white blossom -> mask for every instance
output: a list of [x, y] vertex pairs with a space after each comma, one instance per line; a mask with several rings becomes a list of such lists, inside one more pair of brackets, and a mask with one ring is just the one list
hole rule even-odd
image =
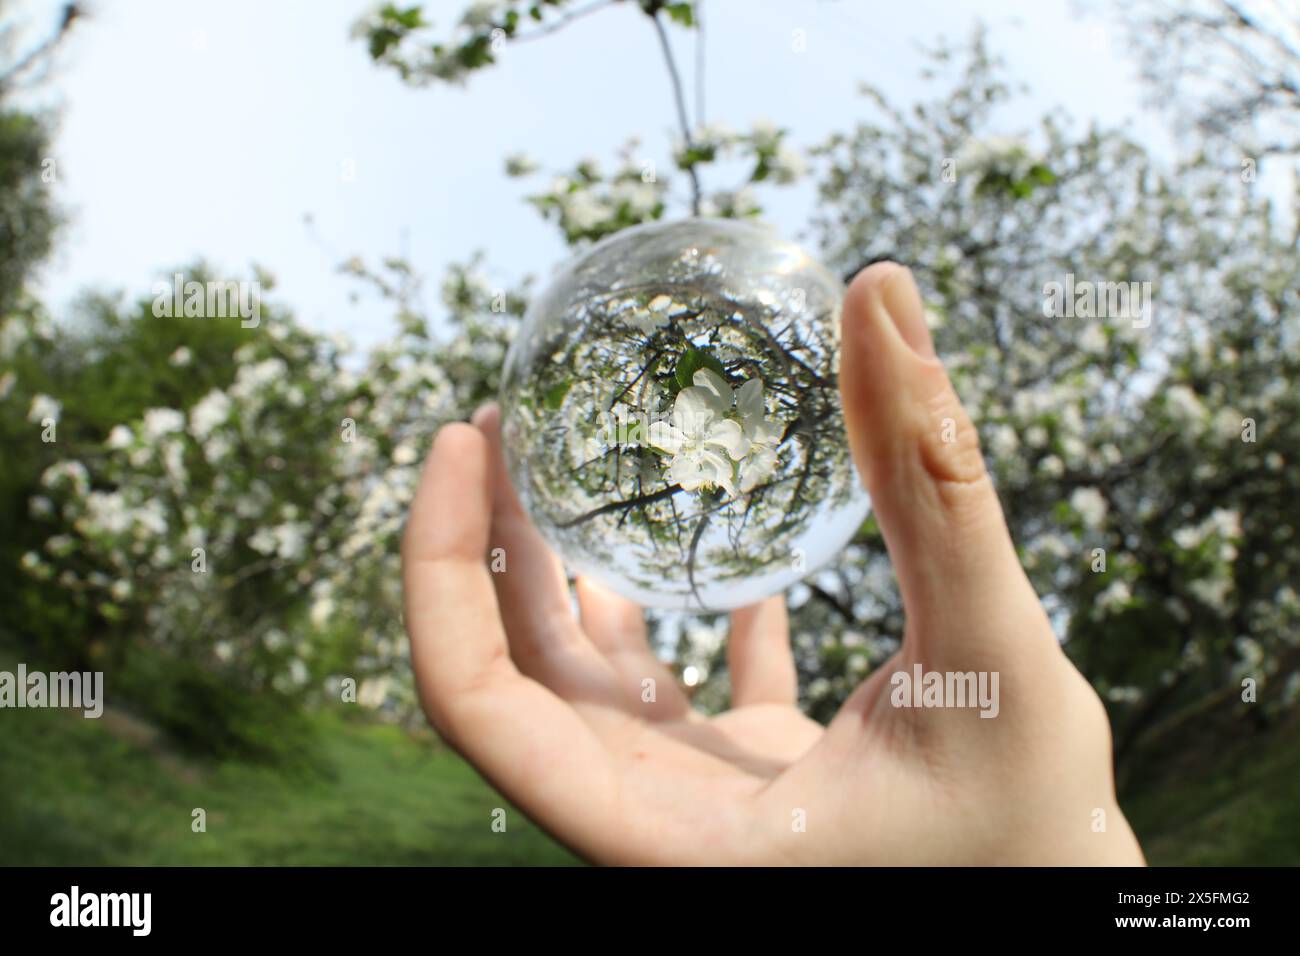
[[97, 532], [113, 535], [124, 534], [132, 525], [132, 515], [122, 495], [118, 492], [97, 491], [89, 492], [85, 500], [85, 517], [82, 528], [92, 533]]
[[129, 447], [135, 441], [135, 434], [129, 426], [120, 424], [114, 426], [110, 431], [105, 442], [106, 447], [112, 450], [120, 450]]
[[693, 139], [699, 145], [715, 149], [724, 148], [731, 145], [736, 140], [736, 132], [728, 125], [718, 120], [700, 125], [695, 132]]
[[146, 438], [152, 441], [156, 441], [166, 435], [184, 430], [186, 419], [183, 412], [169, 408], [150, 408], [143, 415], [143, 430]]
[[1019, 446], [1019, 440], [1015, 429], [1008, 424], [997, 424], [990, 430], [989, 439], [989, 449], [996, 459], [1008, 458], [1015, 453]]
[[1200, 602], [1221, 613], [1226, 613], [1229, 608], [1228, 598], [1232, 588], [1232, 582], [1230, 578], [1220, 575], [1194, 580], [1188, 585], [1188, 589]]
[[747, 454], [739, 465], [740, 488], [741, 492], [748, 492], [767, 479], [774, 472], [778, 462], [777, 445], [781, 439], [783, 430], [778, 422], [766, 418], [766, 408], [763, 397], [763, 382], [756, 378], [746, 382], [735, 393], [736, 408], [741, 420], [744, 436], [748, 442]]
[[45, 394], [35, 394], [32, 399], [27, 416], [29, 422], [35, 424], [42, 424], [47, 420], [53, 420], [56, 424], [60, 418], [62, 406], [60, 402]]
[[749, 135], [755, 147], [762, 150], [773, 149], [778, 144], [781, 134], [780, 130], [768, 117], [759, 117], [752, 122]]
[[309, 617], [314, 627], [323, 628], [333, 616], [335, 609], [335, 602], [333, 598], [328, 596], [322, 596], [312, 600], [309, 611]]
[[1065, 469], [1064, 464], [1058, 456], [1054, 455], [1049, 455], [1040, 461], [1038, 468], [1039, 472], [1045, 476], [1051, 478], [1060, 478], [1064, 473]]
[[462, 15], [461, 22], [464, 26], [473, 29], [481, 29], [492, 26], [496, 19], [499, 9], [502, 5], [499, 0], [474, 0]]
[[1107, 347], [1107, 340], [1104, 331], [1097, 322], [1088, 322], [1080, 335], [1079, 342], [1080, 347], [1085, 352], [1096, 355], [1104, 354]]
[[250, 364], [242, 365], [236, 374], [236, 378], [229, 390], [231, 396], [241, 401], [253, 398], [269, 386], [285, 380], [288, 375], [288, 368], [283, 360], [277, 357]]
[[357, 703], [370, 709], [378, 709], [385, 703], [389, 696], [392, 683], [391, 677], [383, 676], [364, 679], [357, 688]]
[[81, 497], [86, 494], [89, 488], [89, 474], [85, 466], [81, 462], [69, 460], [55, 463], [47, 468], [41, 475], [40, 483], [44, 488], [54, 489], [62, 487], [65, 483], [71, 487], [74, 494]]
[[641, 332], [648, 335], [670, 323], [672, 315], [681, 311], [684, 307], [672, 301], [670, 297], [664, 294], [660, 294], [651, 299], [644, 309], [633, 309], [627, 316], [628, 321]]
[[[734, 478], [738, 470], [742, 491], [749, 491], [769, 475], [776, 465], [775, 443], [780, 439], [780, 425], [764, 417], [761, 380], [755, 379], [745, 383], [739, 391], [733, 392], [716, 372], [700, 368], [693, 375], [693, 385], [678, 392], [670, 422], [656, 421], [650, 425], [648, 439], [650, 445], [673, 456], [666, 473], [667, 479], [688, 491], [720, 487], [733, 496], [737, 493]], [[734, 404], [741, 421], [730, 418]]]
[[212, 389], [190, 409], [190, 433], [201, 441], [207, 439], [214, 429], [225, 422], [230, 416], [233, 404], [228, 396], [219, 389]]
[[1086, 488], [1077, 488], [1072, 494], [1070, 500], [1071, 508], [1076, 511], [1087, 528], [1095, 529], [1101, 526], [1109, 509], [1106, 500], [1096, 488]]
[[418, 459], [418, 453], [414, 445], [408, 441], [404, 441], [399, 443], [394, 449], [392, 455], [392, 460], [395, 465], [402, 466], [407, 466], [415, 463]]
[[309, 671], [304, 661], [298, 658], [293, 658], [289, 663], [288, 677], [289, 681], [293, 686], [300, 687], [306, 684], [309, 679]]
[[1023, 176], [1038, 160], [1024, 141], [1012, 137], [995, 136], [971, 141], [966, 144], [956, 157], [956, 165], [959, 176], [968, 173], [983, 175], [990, 173], [1001, 173], [1016, 179]]
[[615, 183], [610, 189], [610, 199], [615, 206], [626, 204], [630, 213], [638, 218], [650, 215], [659, 204], [659, 193], [653, 184], [642, 182], [638, 179]]
[[1112, 702], [1133, 704], [1141, 701], [1143, 697], [1143, 692], [1141, 688], [1134, 686], [1119, 686], [1109, 688], [1106, 693], [1107, 698]]
[[1170, 387], [1165, 394], [1166, 407], [1175, 423], [1186, 428], [1197, 431], [1203, 426], [1206, 413], [1204, 406], [1193, 390], [1185, 385], [1179, 384]]
[[580, 232], [591, 230], [609, 218], [611, 210], [588, 189], [580, 189], [561, 197], [561, 207], [565, 222], [570, 229]]
[[802, 154], [793, 148], [783, 145], [778, 148], [772, 164], [772, 171], [775, 181], [779, 183], [792, 183], [804, 175], [807, 169], [807, 164]]
[[1116, 580], [1096, 596], [1096, 603], [1103, 611], [1112, 612], [1119, 610], [1128, 605], [1132, 598], [1131, 592], [1127, 583], [1122, 580]]
[[8, 358], [14, 355], [29, 338], [29, 331], [26, 323], [19, 316], [0, 323], [0, 358]]

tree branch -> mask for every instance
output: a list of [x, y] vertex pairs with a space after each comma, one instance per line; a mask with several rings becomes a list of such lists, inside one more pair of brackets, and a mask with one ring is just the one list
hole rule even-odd
[[557, 523], [556, 527], [560, 529], [566, 529], [588, 521], [603, 514], [647, 504], [669, 497], [682, 490], [680, 484], [673, 484], [661, 490], [629, 499], [608, 503], [566, 521]]
[[[655, 26], [672, 84], [679, 123], [687, 151], [692, 151], [694, 147], [689, 120], [687, 115], [682, 84], [666, 31], [656, 9], [650, 15]], [[691, 181], [692, 203], [692, 215], [699, 217], [701, 204], [701, 188], [698, 175], [693, 164], [687, 166], [687, 172]]]
[[851, 607], [847, 606], [842, 600], [815, 583], [811, 582], [804, 582], [810, 590], [812, 596], [825, 603], [834, 610], [849, 624], [854, 624], [856, 619]]
[[696, 47], [695, 82], [696, 112], [695, 117], [697, 125], [703, 125], [705, 121], [705, 35], [702, 14], [704, 0], [698, 0], [694, 13], [696, 30]]
[[695, 575], [695, 569], [700, 541], [711, 520], [711, 514], [706, 513], [701, 519], [693, 533], [688, 556], [687, 567], [688, 581], [693, 595], [702, 609], [706, 606], [699, 593]]
[[587, 15], [610, 5], [615, 0], [596, 0], [586, 6], [574, 9], [561, 15], [558, 19], [535, 29], [526, 34], [518, 34], [511, 38], [511, 42], [525, 42], [551, 34], [560, 30], [577, 20]]
[[61, 21], [53, 34], [29, 52], [8, 70], [0, 75], [0, 87], [4, 87], [54, 49], [67, 33], [73, 23], [82, 13], [77, 3], [67, 3], [63, 8]]

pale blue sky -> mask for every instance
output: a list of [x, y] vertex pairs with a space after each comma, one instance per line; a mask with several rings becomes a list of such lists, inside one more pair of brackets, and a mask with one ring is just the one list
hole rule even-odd
[[[369, 342], [389, 331], [388, 310], [375, 302], [348, 303], [355, 285], [334, 271], [343, 258], [405, 253], [430, 280], [425, 297], [434, 306], [442, 267], [482, 248], [500, 278], [546, 273], [565, 253], [556, 231], [520, 201], [534, 184], [506, 179], [502, 156], [524, 150], [554, 169], [589, 154], [609, 161], [628, 136], [642, 134], [646, 154], [664, 161], [675, 122], [664, 66], [653, 32], [633, 4], [623, 4], [580, 20], [556, 35], [505, 49], [498, 66], [472, 76], [467, 87], [408, 88], [370, 63], [362, 44], [348, 35], [366, 0], [98, 0], [65, 47], [41, 98], [61, 110], [55, 193], [72, 218], [41, 286], [57, 315], [87, 286], [146, 296], [155, 278], [200, 256], [237, 278], [258, 262], [278, 276], [277, 300], [291, 304], [305, 324]], [[918, 89], [915, 43], [967, 36], [977, 11], [991, 29], [991, 43], [1032, 91], [1025, 110], [1005, 117], [1007, 132], [1030, 128], [1043, 111], [1059, 106], [1078, 118], [1132, 123], [1145, 139], [1162, 125], [1141, 110], [1142, 95], [1122, 32], [1060, 0], [910, 0], [906, 3], [859, 0], [706, 0], [707, 118], [741, 126], [762, 115], [789, 129], [796, 145], [812, 144], [835, 129], [847, 129], [865, 110], [855, 90], [866, 79], [906, 103]], [[768, 217], [793, 236], [805, 227], [813, 192], [807, 187], [768, 194]], [[62, 0], [28, 0], [12, 9], [36, 34], [54, 21]], [[425, 5], [438, 25], [450, 25], [468, 0], [433, 0]], [[680, 61], [691, 81], [694, 37], [674, 29]], [[792, 52], [793, 30], [805, 30], [807, 52]], [[343, 181], [344, 161], [354, 162], [355, 180]]]

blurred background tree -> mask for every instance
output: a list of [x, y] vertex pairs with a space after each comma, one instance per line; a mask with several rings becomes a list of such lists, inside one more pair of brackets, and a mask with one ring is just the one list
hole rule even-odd
[[[1233, 5], [1222, 3], [1217, 20], [1155, 6], [1130, 14], [1141, 35], [1178, 36], [1184, 54], [1227, 60], [1214, 81], [1234, 95], [1210, 101], [1198, 130], [1202, 147], [1170, 165], [1118, 130], [1074, 129], [1066, 117], [1043, 116], [1035, 128], [1001, 135], [993, 117], [1015, 94], [981, 33], [965, 48], [934, 48], [925, 74], [945, 86], [906, 113], [870, 87], [862, 90], [871, 117], [813, 151], [821, 201], [812, 215], [824, 257], [848, 277], [865, 263], [888, 257], [914, 265], [930, 304], [937, 343], [979, 428], [1016, 542], [1069, 652], [1113, 708], [1121, 764], [1139, 738], [1215, 702], [1239, 696], [1246, 676], [1270, 687], [1265, 707], [1242, 707], [1260, 719], [1300, 697], [1297, 673], [1296, 511], [1295, 411], [1297, 256], [1288, 225], [1237, 162], [1223, 163], [1223, 139], [1245, 122], [1294, 119], [1286, 109], [1296, 57], [1286, 42]], [[803, 692], [811, 713], [826, 720], [866, 672], [893, 653], [902, 630], [901, 607], [879, 536], [870, 524], [839, 565], [812, 577], [793, 597]], [[440, 35], [421, 7], [384, 5], [360, 24], [373, 57], [411, 82], [464, 81], [511, 41], [556, 28], [603, 5], [483, 3], [472, 7], [448, 36]], [[718, 124], [691, 128], [671, 48], [664, 43], [667, 71], [681, 122], [672, 171], [688, 180], [689, 205], [711, 215], [757, 215], [757, 200], [733, 198], [764, 180], [791, 181], [808, 165], [786, 154], [776, 127], [739, 135]], [[575, 247], [664, 213], [674, 185], [657, 177], [641, 203], [620, 190], [637, 188], [631, 149], [607, 177], [588, 159], [558, 177], [533, 201]], [[1150, 315], [1044, 318], [1045, 285], [1070, 275], [1091, 282], [1151, 282], [1154, 296]], [[717, 632], [686, 630], [678, 654], [725, 678]], [[747, 183], [712, 195], [702, 186], [713, 163], [739, 157], [751, 171]], [[698, 18], [691, 4], [640, 3], [661, 39], [667, 20], [689, 29]], [[1172, 102], [1185, 102], [1173, 68], [1151, 78]], [[527, 157], [512, 157], [508, 172], [534, 172]], [[1225, 25], [1237, 31], [1208, 41], [1203, 35]], [[1254, 152], [1285, 152], [1285, 138]], [[1251, 53], [1236, 34], [1250, 33]]]
[[[1261, 164], [1294, 162], [1295, 16], [1262, 19], [1238, 4], [1208, 2], [1190, 14], [1143, 2], [1120, 11], [1138, 34], [1217, 64], [1192, 75], [1153, 55], [1150, 80], [1183, 133], [1172, 160], [1122, 130], [1083, 127], [1057, 112], [1008, 131], [994, 115], [1014, 115], [1019, 96], [984, 35], [932, 49], [920, 70], [926, 95], [907, 109], [864, 86], [860, 119], [809, 152], [795, 150], [778, 124], [693, 124], [673, 48], [700, 26], [698, 3], [640, 0], [648, 40], [660, 48], [679, 130], [650, 165], [636, 140], [608, 161], [584, 158], [546, 176], [528, 155], [506, 157], [505, 174], [540, 183], [528, 202], [576, 249], [636, 223], [680, 215], [760, 217], [766, 190], [812, 177], [818, 194], [807, 220], [821, 257], [846, 277], [882, 257], [911, 264], [927, 300], [937, 345], [977, 425], [1018, 549], [1066, 648], [1112, 709], [1120, 768], [1161, 783], [1156, 756], [1203, 750], [1202, 734], [1245, 740], [1293, 717], [1300, 686], [1297, 363], [1300, 359], [1296, 206], [1261, 191], [1256, 174]], [[112, 703], [143, 715], [195, 751], [276, 761], [310, 748], [301, 717], [349, 698], [389, 719], [418, 725], [401, 627], [397, 539], [432, 432], [496, 395], [502, 358], [534, 285], [499, 283], [482, 252], [447, 270], [436, 314], [422, 308], [420, 270], [400, 257], [339, 267], [392, 305], [398, 334], [365, 353], [300, 326], [289, 309], [266, 300], [257, 330], [217, 317], [184, 321], [155, 316], [150, 301], [92, 294], [57, 328], [24, 290], [59, 221], [41, 181], [50, 121], [4, 106], [9, 88], [41, 58], [43, 46], [0, 69], [0, 304], [0, 404], [3, 426], [0, 630], [21, 653], [59, 665], [110, 669]], [[824, 721], [858, 682], [895, 650], [904, 621], [880, 533], [870, 520], [837, 564], [811, 576], [789, 595], [803, 705]], [[468, 82], [513, 43], [544, 36], [623, 0], [589, 2], [476, 2], [449, 26], [434, 24], [422, 5], [383, 4], [362, 15], [355, 32], [373, 60], [411, 84]], [[663, 653], [698, 677], [697, 702], [707, 709], [727, 704], [723, 620], [654, 618]], [[1046, 286], [1070, 277], [1087, 282], [1150, 282], [1154, 300], [1141, 315], [1048, 317]], [[182, 271], [201, 282], [215, 271], [200, 262]], [[58, 441], [39, 438], [52, 417]]]

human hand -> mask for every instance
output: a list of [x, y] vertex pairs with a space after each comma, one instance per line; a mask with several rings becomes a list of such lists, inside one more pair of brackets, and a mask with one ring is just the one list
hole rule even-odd
[[[710, 719], [696, 712], [648, 645], [642, 609], [587, 580], [577, 581], [579, 619], [573, 618], [564, 570], [522, 510], [502, 465], [496, 408], [439, 431], [411, 511], [403, 544], [405, 616], [418, 690], [428, 717], [444, 738], [532, 819], [586, 859], [604, 863], [713, 864], [1142, 864], [1142, 853], [1115, 800], [1109, 723], [1100, 699], [1066, 657], [1017, 558], [974, 431], [934, 351], [911, 272], [890, 262], [866, 268], [852, 283], [845, 299], [840, 377], [848, 438], [898, 575], [908, 623], [900, 652], [866, 678], [825, 729], [799, 712], [784, 600], [778, 596], [733, 614], [728, 650], [734, 709]], [[920, 664], [924, 672], [998, 674], [997, 714], [988, 720], [972, 707], [894, 707], [892, 677]], [[492, 574], [484, 558], [497, 547], [507, 554], [508, 571]], [[643, 701], [644, 680], [655, 680], [655, 700]]]

